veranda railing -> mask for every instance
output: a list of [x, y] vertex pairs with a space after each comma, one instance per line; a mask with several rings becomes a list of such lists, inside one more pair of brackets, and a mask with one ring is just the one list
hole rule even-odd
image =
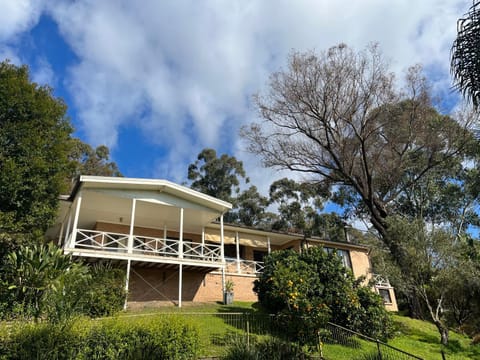
[[74, 248], [79, 248], [127, 253], [146, 255], [191, 259], [214, 262], [221, 262], [221, 250], [220, 245], [212, 244], [204, 244], [187, 241], [182, 242], [183, 247], [180, 252], [180, 241], [176, 239], [152, 237], [147, 236], [133, 235], [133, 239], [131, 249], [129, 247], [129, 235], [125, 234], [94, 230], [78, 229], [75, 235]]

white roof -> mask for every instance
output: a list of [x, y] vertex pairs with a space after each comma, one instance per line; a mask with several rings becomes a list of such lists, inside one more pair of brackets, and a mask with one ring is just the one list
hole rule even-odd
[[189, 188], [166, 180], [158, 179], [129, 178], [123, 177], [86, 176], [81, 175], [78, 181], [78, 184], [72, 192], [70, 199], [73, 200], [79, 187], [84, 188], [104, 188], [119, 190], [154, 191], [166, 193], [220, 212], [224, 213], [232, 208], [232, 204]]

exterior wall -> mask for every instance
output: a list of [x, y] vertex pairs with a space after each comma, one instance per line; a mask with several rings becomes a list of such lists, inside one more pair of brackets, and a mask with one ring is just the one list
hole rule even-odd
[[375, 292], [379, 294], [379, 290], [382, 289], [386, 290], [389, 292], [389, 296], [392, 302], [388, 302], [384, 301], [384, 305], [387, 310], [395, 312], [398, 311], [398, 304], [397, 304], [395, 292], [393, 287], [375, 287]]
[[231, 280], [234, 284], [234, 301], [248, 301], [253, 302], [258, 301], [258, 297], [253, 291], [253, 284], [255, 277], [248, 276], [234, 275], [228, 275], [225, 280]]
[[[146, 304], [150, 303], [169, 302], [174, 302], [178, 301], [178, 296], [179, 274], [177, 269], [145, 268], [132, 266], [130, 277], [128, 302], [140, 302]], [[205, 274], [199, 272], [183, 271], [182, 301], [196, 301], [195, 297], [204, 283]], [[221, 290], [217, 298], [221, 299]]]
[[352, 266], [352, 270], [355, 278], [362, 276], [366, 276], [365, 283], [368, 283], [371, 277], [370, 265], [370, 261], [367, 253], [363, 251], [354, 250], [350, 250], [350, 257]]
[[[170, 304], [178, 302], [178, 270], [166, 270], [154, 268], [146, 268], [132, 267], [130, 281], [128, 302], [130, 307], [152, 306], [170, 303]], [[199, 302], [215, 302], [223, 300], [222, 283], [222, 276], [220, 272], [217, 272], [205, 274], [191, 271], [183, 271], [182, 301]], [[253, 282], [256, 278], [251, 276], [232, 275], [228, 275], [225, 280], [231, 280], [234, 284], [234, 299], [237, 301], [257, 301], [257, 297], [253, 290]]]
[[[145, 305], [165, 302], [170, 303], [178, 301], [178, 269], [165, 270], [154, 268], [134, 268], [131, 273], [129, 303], [133, 306], [141, 304]], [[183, 271], [182, 301], [205, 302], [222, 301], [222, 273], [216, 272], [205, 274], [201, 272]], [[236, 263], [231, 263], [226, 270], [226, 280], [234, 281], [234, 299], [240, 301], [257, 301], [257, 297], [253, 290], [254, 275], [236, 274], [237, 270]], [[340, 245], [339, 249], [349, 250], [353, 273], [355, 277], [366, 276], [365, 285], [371, 279], [370, 264], [367, 250], [350, 248]], [[243, 249], [242, 260], [254, 260], [254, 251], [261, 251], [267, 253], [267, 237], [243, 233], [239, 232], [239, 241]], [[103, 222], [99, 221], [95, 226], [95, 230], [119, 233], [129, 233], [130, 225]], [[164, 234], [163, 229], [159, 229], [139, 227], [134, 227], [134, 234], [138, 235], [163, 238]], [[295, 239], [281, 246], [271, 245], [271, 251], [291, 248], [296, 251], [300, 251], [301, 245], [301, 239]], [[220, 233], [215, 229], [206, 229], [205, 236], [206, 242], [220, 243]], [[397, 312], [397, 306], [394, 289], [390, 288], [391, 303], [385, 303], [386, 309]], [[235, 244], [235, 232], [229, 231], [224, 234], [225, 244]], [[196, 242], [201, 242], [201, 234], [184, 233], [184, 238]], [[178, 231], [172, 230], [167, 230], [167, 237], [178, 238]], [[321, 246], [320, 242], [310, 246]]]
[[[218, 272], [205, 274], [204, 285], [199, 288], [194, 300], [200, 302], [207, 302], [222, 301], [223, 299], [222, 284], [222, 275]], [[226, 281], [231, 280], [234, 284], [234, 301], [249, 301], [253, 302], [258, 300], [256, 295], [253, 291], [253, 282], [256, 278], [251, 276], [231, 275], [227, 275], [225, 278]]]

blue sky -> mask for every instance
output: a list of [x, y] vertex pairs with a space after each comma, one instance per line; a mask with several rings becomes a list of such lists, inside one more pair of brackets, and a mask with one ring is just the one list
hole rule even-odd
[[204, 147], [210, 147], [243, 160], [251, 181], [264, 191], [271, 182], [283, 174], [261, 167], [256, 158], [248, 154], [237, 133], [241, 126], [255, 120], [257, 115], [251, 104], [251, 95], [265, 88], [269, 74], [285, 65], [286, 57], [291, 50], [322, 50], [342, 42], [360, 50], [371, 42], [378, 42], [399, 79], [407, 67], [417, 63], [423, 64], [436, 94], [440, 96], [446, 112], [455, 106], [458, 99], [452, 92], [449, 70], [449, 52], [456, 33], [456, 20], [471, 7], [471, 1], [441, 0], [364, 0], [360, 1], [332, 0], [281, 0], [169, 1], [147, 0], [139, 1], [97, 0], [0, 0], [0, 57], [16, 63], [29, 65], [35, 81], [53, 86], [56, 95], [65, 99], [78, 137], [92, 145], [106, 144], [124, 175], [131, 177], [152, 177], [169, 179], [180, 183], [186, 180], [188, 165]]

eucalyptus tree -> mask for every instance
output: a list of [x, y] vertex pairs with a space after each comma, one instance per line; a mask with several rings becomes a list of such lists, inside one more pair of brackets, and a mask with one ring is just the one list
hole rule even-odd
[[252, 185], [247, 189], [239, 194], [235, 201], [234, 218], [235, 216], [234, 222], [243, 225], [253, 227], [268, 229], [271, 225], [269, 220], [274, 214], [267, 212], [266, 209], [269, 204], [268, 198], [260, 194], [256, 186]]
[[[227, 154], [223, 154], [218, 158], [216, 150], [209, 148], [205, 148], [199, 153], [195, 162], [189, 165], [188, 170], [188, 179], [192, 181], [190, 187], [195, 190], [231, 203], [236, 207], [236, 197], [240, 192], [241, 178], [246, 183], [250, 182], [243, 167], [243, 163], [234, 157]], [[226, 222], [235, 222], [237, 218], [234, 210], [226, 214], [224, 218]]]
[[282, 178], [272, 183], [269, 190], [270, 204], [274, 204], [277, 208], [278, 218], [272, 225], [273, 230], [278, 230], [302, 233], [306, 236], [316, 235], [320, 235], [321, 230], [319, 227], [319, 213], [323, 206], [323, 201], [328, 195], [328, 190], [318, 184], [312, 183], [302, 183], [286, 178]]
[[192, 181], [191, 188], [226, 201], [231, 201], [234, 194], [240, 193], [240, 182], [239, 178], [243, 178], [247, 184], [249, 181], [243, 168], [243, 163], [232, 156], [223, 153], [219, 158], [214, 149], [206, 148], [199, 153], [195, 162], [189, 165], [188, 170], [188, 179]]
[[72, 161], [72, 171], [71, 176], [74, 177], [78, 175], [116, 176], [114, 177], [122, 176], [117, 164], [110, 159], [110, 151], [108, 147], [104, 145], [100, 145], [94, 148], [93, 147], [77, 138], [72, 138], [72, 149], [69, 155], [70, 160]]
[[261, 120], [242, 129], [242, 134], [249, 143], [249, 150], [258, 155], [266, 166], [290, 170], [304, 174], [314, 181], [330, 186], [335, 198], [368, 218], [394, 256], [401, 257], [401, 249], [396, 241], [388, 236], [388, 216], [395, 214], [398, 199], [431, 173], [450, 166], [452, 161], [462, 161], [467, 145], [473, 140], [469, 127], [472, 119], [465, 115], [462, 123], [449, 116], [439, 114], [433, 107], [428, 84], [419, 66], [410, 68], [406, 74], [403, 91], [398, 90], [394, 75], [390, 71], [377, 46], [373, 45], [360, 52], [355, 52], [343, 43], [319, 54], [294, 52], [290, 56], [287, 69], [272, 74], [268, 88], [264, 93], [255, 95], [255, 99]]

